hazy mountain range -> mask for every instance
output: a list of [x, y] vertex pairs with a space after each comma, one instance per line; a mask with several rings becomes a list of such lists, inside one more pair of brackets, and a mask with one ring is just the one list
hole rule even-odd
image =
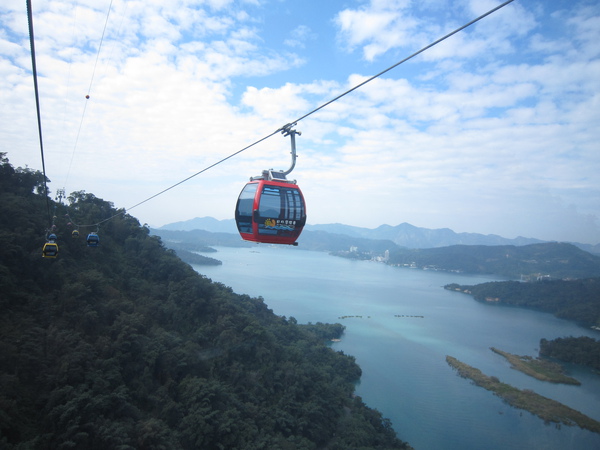
[[[306, 225], [302, 234], [298, 241], [301, 246], [304, 242], [314, 248], [319, 246], [319, 241], [323, 246], [323, 241], [336, 241], [340, 246], [365, 244], [364, 240], [385, 241], [390, 241], [401, 247], [412, 248], [435, 248], [456, 245], [512, 245], [519, 246], [547, 242], [540, 239], [520, 237], [511, 239], [492, 234], [488, 235], [476, 233], [457, 233], [448, 228], [432, 229], [417, 227], [407, 223], [403, 223], [395, 226], [383, 225], [373, 229], [336, 223], [334, 224]], [[218, 220], [211, 217], [203, 217], [189, 220], [171, 223], [157, 229], [158, 230], [174, 230], [183, 231], [202, 230], [214, 233], [238, 233], [234, 219]], [[600, 244], [594, 245], [584, 244], [572, 243], [585, 251], [600, 254]]]

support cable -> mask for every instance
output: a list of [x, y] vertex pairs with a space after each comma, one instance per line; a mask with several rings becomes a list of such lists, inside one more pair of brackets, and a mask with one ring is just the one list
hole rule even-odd
[[113, 0], [111, 0], [109, 6], [105, 21], [105, 22], [102, 34], [97, 53], [93, 71], [88, 90], [88, 96], [91, 91], [91, 89], [93, 82], [97, 65], [105, 34], [112, 6]]
[[[514, 1], [515, 0], [508, 0], [466, 24], [458, 28], [435, 41], [416, 52], [393, 65], [373, 76], [355, 86], [315, 109], [293, 121], [292, 123], [296, 123], [304, 119], [340, 99], [350, 93], [356, 90], [384, 74], [416, 56], [431, 48], [459, 32], [484, 18]], [[282, 131], [290, 124], [286, 124], [277, 131]]]
[[87, 100], [89, 100], [92, 87], [103, 42], [112, 7], [113, 0], [111, 0], [109, 6], [106, 17], [103, 30], [97, 52], [95, 62], [87, 92], [85, 97], [86, 99], [82, 113], [71, 156], [66, 178], [64, 184], [66, 185], [68, 181], [76, 150], [78, 145], [79, 139], [83, 124], [87, 108]]
[[44, 190], [46, 200], [47, 212], [50, 225], [53, 223], [52, 216], [50, 210], [50, 204], [49, 199], [45, 163], [43, 143], [41, 117], [40, 109], [39, 92], [37, 78], [37, 72], [35, 52], [35, 44], [31, 3], [31, 0], [26, 0], [28, 21], [32, 64], [32, 71], [36, 104], [36, 108], [39, 140], [41, 156]]

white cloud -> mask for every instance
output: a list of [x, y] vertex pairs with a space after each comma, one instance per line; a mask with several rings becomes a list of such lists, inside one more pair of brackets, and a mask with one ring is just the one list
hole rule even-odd
[[[387, 1], [373, 0], [355, 9], [345, 9], [338, 14], [336, 21], [339, 28], [339, 38], [351, 50], [361, 46], [365, 60], [372, 61], [392, 49], [403, 49], [409, 54], [414, 52], [447, 34], [497, 6], [496, 2], [471, 1], [467, 8], [470, 14], [466, 14], [463, 2], [454, 3], [444, 2], [425, 2], [418, 5], [402, 1]], [[476, 25], [473, 31], [456, 34], [420, 56], [426, 60], [435, 60], [455, 58], [463, 59], [493, 53], [493, 55], [511, 53], [515, 51], [508, 38], [528, 34], [536, 25], [533, 15], [520, 6], [511, 5], [484, 19], [485, 25]]]
[[316, 39], [316, 35], [311, 29], [311, 28], [305, 25], [299, 25], [290, 32], [290, 38], [286, 39], [284, 42], [285, 45], [293, 48], [305, 48], [306, 41]]
[[389, 49], [407, 45], [411, 40], [410, 36], [416, 33], [420, 34], [417, 29], [419, 24], [417, 20], [403, 13], [407, 2], [387, 2], [375, 1], [370, 5], [355, 10], [349, 9], [341, 11], [335, 19], [340, 31], [340, 39], [344, 41], [346, 46], [351, 50], [364, 44], [363, 52], [365, 59], [372, 60]]

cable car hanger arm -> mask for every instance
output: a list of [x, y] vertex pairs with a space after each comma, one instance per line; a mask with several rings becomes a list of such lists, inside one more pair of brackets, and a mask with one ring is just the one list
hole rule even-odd
[[288, 175], [292, 172], [295, 167], [297, 157], [295, 136], [296, 134], [300, 135], [302, 133], [291, 128], [297, 124], [295, 123], [289, 123], [283, 127], [278, 130], [285, 136], [290, 136], [291, 140], [291, 152], [292, 158], [291, 165], [288, 170], [284, 171], [275, 171], [272, 169], [267, 170], [263, 170], [262, 175], [250, 178], [251, 181], [258, 180], [273, 180], [287, 182], [286, 177]]
[[290, 168], [286, 171], [282, 172], [282, 175], [286, 176], [290, 174], [295, 167], [297, 155], [296, 150], [295, 134], [301, 135], [301, 132], [295, 130], [290, 127], [297, 125], [295, 123], [293, 124], [289, 124], [284, 127], [282, 133], [285, 136], [290, 136], [291, 140], [291, 148], [292, 162]]

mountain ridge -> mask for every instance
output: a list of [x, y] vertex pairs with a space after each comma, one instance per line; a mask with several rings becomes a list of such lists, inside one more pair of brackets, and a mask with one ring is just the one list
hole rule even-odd
[[[494, 234], [487, 234], [464, 232], [457, 233], [449, 228], [432, 229], [415, 226], [406, 222], [395, 226], [383, 224], [373, 229], [348, 225], [342, 223], [306, 225], [303, 231], [318, 232], [323, 232], [331, 234], [378, 241], [390, 241], [399, 246], [413, 249], [436, 248], [457, 245], [510, 245], [521, 246], [538, 243], [551, 242], [534, 238], [519, 236], [515, 238], [507, 238]], [[163, 225], [155, 230], [182, 231], [202, 230], [217, 233], [227, 233], [238, 234], [234, 219], [226, 219], [220, 220], [207, 216]], [[593, 245], [574, 242], [568, 242], [590, 253], [600, 254], [600, 244]], [[298, 241], [302, 243], [303, 238], [308, 236], [303, 234]]]

